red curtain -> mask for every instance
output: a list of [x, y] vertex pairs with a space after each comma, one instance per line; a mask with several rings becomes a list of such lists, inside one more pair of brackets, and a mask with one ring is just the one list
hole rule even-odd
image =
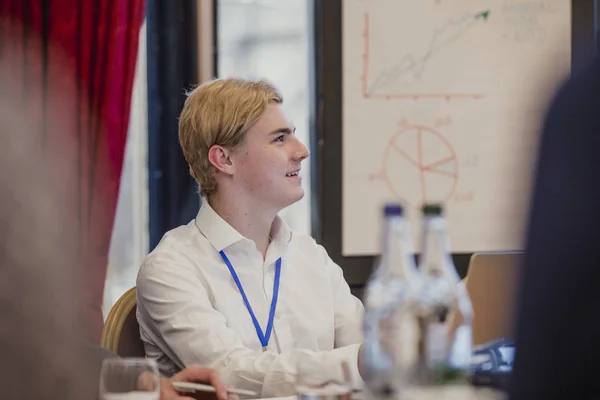
[[98, 342], [103, 322], [101, 308], [110, 241], [116, 208], [129, 120], [131, 95], [137, 55], [139, 33], [144, 15], [144, 0], [0, 0], [1, 35], [0, 39], [1, 55], [10, 67], [11, 79], [19, 83], [20, 93], [14, 93], [15, 102], [19, 100], [37, 126], [30, 134], [39, 136], [37, 142], [42, 154], [57, 152], [70, 165], [67, 179], [70, 188], [63, 204], [77, 214], [78, 225], [77, 240], [67, 245], [78, 252], [83, 276], [89, 318], [89, 335], [91, 340]]

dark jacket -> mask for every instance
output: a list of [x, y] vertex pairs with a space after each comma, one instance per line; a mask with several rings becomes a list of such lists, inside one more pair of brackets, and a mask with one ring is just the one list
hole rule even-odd
[[517, 324], [516, 349], [511, 400], [598, 399], [600, 395], [600, 60], [595, 60], [589, 68], [569, 80], [557, 93], [545, 119], [540, 144], [537, 173], [534, 186], [525, 255], [523, 264]]

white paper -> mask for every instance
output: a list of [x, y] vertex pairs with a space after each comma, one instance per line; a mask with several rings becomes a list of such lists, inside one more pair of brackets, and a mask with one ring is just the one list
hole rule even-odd
[[571, 0], [343, 0], [343, 224], [342, 228], [343, 254], [347, 256], [378, 254], [382, 207], [386, 201], [401, 201], [407, 204], [416, 246], [420, 248], [419, 208], [423, 201], [444, 201], [453, 252], [516, 250], [521, 247], [540, 123], [553, 91], [569, 71], [571, 55]]

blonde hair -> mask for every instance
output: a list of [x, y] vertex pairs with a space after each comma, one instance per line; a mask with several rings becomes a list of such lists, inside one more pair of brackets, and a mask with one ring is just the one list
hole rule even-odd
[[233, 78], [212, 80], [197, 87], [188, 95], [179, 119], [179, 140], [185, 158], [190, 168], [190, 173], [199, 184], [201, 195], [207, 197], [217, 193], [217, 183], [215, 177], [215, 169], [208, 159], [209, 149], [214, 145], [219, 145], [235, 151], [244, 143], [246, 132], [260, 117], [264, 112], [268, 104], [273, 103], [279, 104], [283, 103], [283, 97], [273, 85], [263, 80], [248, 80]]

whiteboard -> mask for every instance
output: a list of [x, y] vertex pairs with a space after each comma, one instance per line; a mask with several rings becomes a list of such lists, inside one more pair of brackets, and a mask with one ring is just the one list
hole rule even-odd
[[387, 201], [402, 201], [407, 207], [417, 249], [420, 241], [420, 206], [425, 201], [444, 202], [453, 252], [521, 250], [540, 122], [557, 84], [569, 73], [571, 56], [571, 0], [343, 0], [343, 43], [342, 252], [345, 256], [378, 254], [381, 223], [381, 205]]

